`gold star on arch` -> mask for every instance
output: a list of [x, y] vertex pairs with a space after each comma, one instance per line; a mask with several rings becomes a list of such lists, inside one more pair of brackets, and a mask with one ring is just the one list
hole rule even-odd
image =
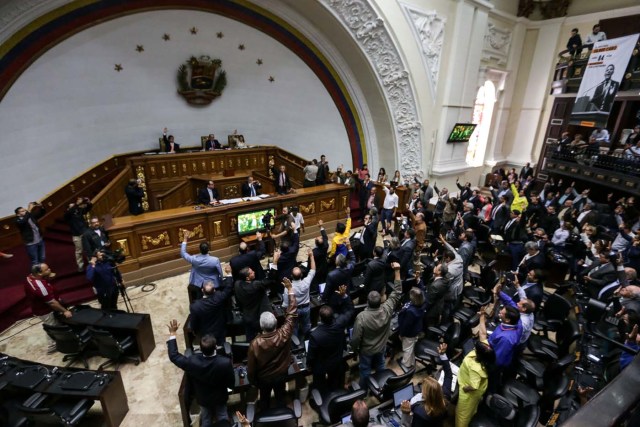
[[169, 41], [170, 39], [170, 35], [166, 33], [165, 33], [162, 38], [163, 38], [164, 41]]
[[115, 71], [119, 72], [123, 70], [123, 68], [121, 64], [115, 64], [114, 69]]
[[144, 52], [144, 46], [142, 45], [136, 45], [136, 51], [139, 53]]
[[245, 50], [245, 46], [244, 44], [240, 44], [238, 47], [238, 49], [242, 51]]
[[224, 36], [225, 35], [221, 32], [217, 32], [216, 35], [217, 38], [222, 39]]
[[269, 82], [273, 83], [275, 80], [276, 79], [272, 76], [271, 76], [268, 78]]
[[195, 26], [190, 29], [190, 33], [193, 35], [196, 35], [198, 32], [198, 30]]
[[263, 60], [259, 58], [258, 58], [256, 62], [257, 65], [261, 65], [263, 64]]

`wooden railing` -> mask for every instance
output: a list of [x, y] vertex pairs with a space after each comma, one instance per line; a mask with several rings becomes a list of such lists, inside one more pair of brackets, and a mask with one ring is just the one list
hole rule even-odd
[[115, 217], [128, 214], [128, 204], [125, 195], [125, 189], [130, 179], [134, 177], [133, 172], [130, 166], [127, 166], [93, 198], [94, 204], [91, 214], [100, 218], [109, 217], [107, 216]]

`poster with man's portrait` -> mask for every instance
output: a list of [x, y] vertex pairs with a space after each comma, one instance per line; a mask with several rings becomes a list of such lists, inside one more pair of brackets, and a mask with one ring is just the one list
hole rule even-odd
[[569, 124], [596, 127], [606, 127], [607, 121], [613, 105], [614, 100], [619, 88], [632, 53], [638, 39], [638, 34], [609, 40], [605, 40], [595, 43], [591, 52], [570, 118]]

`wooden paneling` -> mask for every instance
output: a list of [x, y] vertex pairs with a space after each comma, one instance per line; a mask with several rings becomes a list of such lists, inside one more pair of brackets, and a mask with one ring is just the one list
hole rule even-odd
[[241, 203], [196, 210], [192, 206], [147, 213], [137, 216], [128, 216], [113, 219], [113, 223], [109, 230], [112, 242], [117, 242], [115, 246], [126, 247], [127, 253], [126, 261], [120, 266], [121, 272], [129, 272], [161, 262], [172, 260], [179, 257], [179, 248], [182, 241], [182, 230], [186, 229], [194, 233], [194, 238], [190, 240], [190, 248], [194, 248], [203, 240], [210, 241], [212, 250], [223, 249], [240, 243], [236, 227], [236, 217], [238, 213], [256, 209], [273, 208], [280, 212], [283, 206], [299, 205], [307, 223], [314, 224], [320, 219], [331, 221], [344, 218], [344, 210], [348, 202], [349, 190], [347, 186], [336, 184], [329, 184], [310, 188], [297, 189], [295, 193], [282, 196], [274, 196], [258, 201]]

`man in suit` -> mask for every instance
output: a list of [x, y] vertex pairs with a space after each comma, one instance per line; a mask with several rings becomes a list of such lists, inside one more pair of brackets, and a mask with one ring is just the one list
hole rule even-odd
[[383, 255], [384, 253], [384, 248], [380, 246], [377, 246], [372, 250], [373, 258], [365, 267], [364, 280], [364, 293], [361, 295], [366, 296], [371, 291], [376, 291], [381, 294], [384, 294], [386, 289], [385, 274], [386, 263]]
[[521, 218], [521, 212], [517, 210], [512, 210], [510, 214], [510, 219], [505, 226], [503, 235], [505, 243], [507, 241], [507, 249], [510, 253], [512, 257], [512, 270], [516, 270], [525, 253], [524, 247], [524, 243], [527, 239], [526, 226], [525, 222]]
[[197, 401], [200, 406], [200, 414], [201, 426], [210, 427], [214, 425], [212, 419], [215, 415], [217, 423], [229, 419], [227, 411], [228, 389], [233, 389], [235, 382], [235, 376], [230, 358], [216, 354], [216, 339], [211, 335], [204, 335], [200, 341], [200, 348], [202, 352], [188, 356], [184, 356], [178, 352], [176, 333], [179, 327], [178, 322], [173, 318], [168, 326], [170, 336], [167, 343], [169, 358], [175, 365], [184, 370], [193, 389]]
[[77, 197], [76, 202], [74, 203], [70, 203], [64, 215], [65, 220], [69, 226], [72, 236], [72, 240], [75, 247], [75, 258], [79, 273], [84, 270], [84, 262], [82, 242], [82, 237], [87, 228], [87, 223], [85, 217], [85, 215], [92, 210], [92, 203], [88, 197]]
[[215, 184], [213, 180], [209, 180], [206, 187], [199, 190], [197, 200], [197, 204], [209, 205], [213, 206], [219, 204], [219, 193], [215, 188]]
[[206, 142], [205, 143], [205, 150], [208, 151], [219, 149], [223, 148], [222, 147], [219, 141], [216, 139], [214, 134], [209, 134], [209, 136]]
[[345, 344], [345, 329], [349, 324], [353, 316], [354, 310], [352, 301], [348, 293], [346, 284], [338, 287], [339, 303], [335, 312], [329, 305], [323, 305], [319, 310], [319, 319], [318, 326], [310, 332], [309, 343], [306, 362], [313, 375], [313, 385], [323, 394], [342, 389], [344, 384], [345, 364], [343, 360], [343, 355]]
[[316, 179], [316, 185], [322, 185], [326, 183], [330, 176], [329, 166], [325, 155], [321, 155], [320, 160], [318, 164], [318, 169]]
[[290, 278], [293, 269], [296, 265], [297, 261], [297, 257], [299, 250], [299, 235], [298, 230], [294, 230], [293, 232], [291, 241], [283, 239], [281, 241], [280, 248], [274, 254], [273, 262], [276, 266], [277, 264], [278, 278], [277, 282], [280, 283], [284, 277]]
[[339, 254], [336, 257], [335, 262], [336, 268], [327, 274], [326, 283], [323, 295], [323, 300], [335, 310], [339, 307], [339, 301], [336, 292], [341, 285], [346, 285], [351, 289], [351, 281], [353, 270], [355, 266], [355, 257], [348, 238], [345, 242], [347, 249], [347, 255]]
[[212, 282], [217, 289], [222, 283], [222, 270], [220, 260], [216, 257], [209, 255], [209, 244], [205, 242], [200, 243], [199, 248], [199, 254], [194, 256], [187, 253], [187, 245], [190, 232], [186, 228], [183, 232], [183, 241], [181, 245], [180, 256], [192, 265], [189, 281], [189, 292], [192, 297], [191, 300], [202, 298], [202, 288], [204, 283], [208, 281]]
[[360, 242], [361, 244], [359, 250], [359, 259], [362, 260], [367, 259], [372, 257], [373, 250], [375, 246], [377, 238], [377, 221], [374, 221], [372, 216], [370, 213], [366, 213], [364, 219], [364, 226], [361, 231]]
[[[581, 212], [578, 214], [577, 221], [580, 228], [587, 224], [594, 225], [598, 225], [598, 213], [592, 209], [592, 204], [587, 202], [584, 205]], [[574, 208], [578, 209], [575, 204], [574, 202]]]
[[441, 262], [434, 267], [433, 274], [433, 280], [426, 287], [426, 312], [427, 324], [439, 324], [439, 317], [444, 309], [444, 299], [447, 294], [449, 287], [449, 282], [446, 278], [448, 274], [448, 268], [446, 262]]
[[[367, 206], [367, 202], [371, 192], [371, 189], [374, 188], [374, 184], [370, 179], [368, 172], [363, 180], [358, 179], [360, 185], [359, 194], [359, 204], [362, 216], [364, 216], [368, 211]], [[358, 173], [358, 170], [355, 171]]]
[[180, 151], [180, 145], [174, 141], [174, 136], [172, 135], [167, 135], [168, 128], [167, 130], [166, 126], [163, 130], [164, 151], [168, 153], [176, 153]]
[[260, 182], [256, 180], [251, 176], [247, 178], [247, 182], [242, 184], [241, 193], [242, 197], [254, 197], [260, 195], [262, 186]]
[[[617, 280], [618, 276], [617, 275], [616, 268], [610, 259], [610, 255], [607, 250], [603, 250], [598, 254], [599, 262], [595, 266], [588, 270], [587, 274], [583, 276], [584, 283], [586, 284], [592, 298], [597, 298], [601, 288], [612, 283]], [[616, 257], [618, 255], [614, 253]]]
[[220, 287], [216, 288], [213, 282], [206, 280], [202, 288], [203, 294], [203, 298], [194, 301], [190, 306], [190, 325], [193, 332], [197, 336], [201, 337], [208, 334], [213, 335], [218, 343], [224, 343], [226, 334], [227, 306], [230, 298], [233, 292], [233, 279], [231, 275], [231, 269], [228, 264], [225, 268], [225, 276]]
[[314, 241], [315, 245], [312, 252], [316, 267], [316, 273], [311, 283], [311, 291], [316, 292], [320, 283], [325, 283], [329, 268], [327, 259], [327, 255], [329, 246], [329, 240], [322, 220], [318, 220], [318, 225], [320, 228], [321, 235], [316, 237]]
[[533, 177], [533, 169], [530, 164], [530, 162], [527, 162], [525, 166], [523, 166], [520, 172], [519, 178], [520, 180], [524, 180], [529, 177]]
[[413, 256], [415, 249], [416, 245], [415, 238], [415, 230], [408, 228], [404, 234], [404, 239], [401, 241], [399, 251], [398, 249], [398, 254], [400, 261], [401, 269], [400, 269], [402, 278], [413, 275]]
[[129, 213], [132, 215], [137, 215], [141, 214], [145, 211], [142, 206], [142, 202], [144, 195], [144, 190], [139, 187], [140, 180], [136, 179], [130, 179], [128, 184], [125, 190], [125, 194], [127, 198], [129, 207]]
[[[540, 309], [543, 300], [544, 294], [543, 286], [542, 282], [543, 278], [543, 270], [537, 269], [531, 269], [526, 275], [523, 280], [524, 284], [520, 287], [526, 293], [526, 298], [534, 302], [536, 309]], [[514, 279], [513, 279], [515, 287], [517, 288], [521, 282], [517, 275], [514, 275]], [[521, 301], [517, 293], [514, 297], [515, 302]]]
[[480, 224], [480, 220], [476, 214], [475, 206], [472, 202], [466, 201], [463, 206], [463, 212], [462, 216], [463, 226], [466, 229], [472, 229], [475, 231], [477, 230]]
[[232, 269], [232, 273], [234, 281], [240, 280], [240, 271], [246, 267], [250, 267], [254, 272], [257, 280], [262, 280], [266, 278], [264, 270], [260, 262], [265, 253], [265, 245], [262, 239], [262, 234], [258, 231], [256, 235], [258, 243], [258, 249], [250, 251], [248, 246], [245, 242], [241, 242], [239, 246], [239, 254], [232, 258], [231, 258], [229, 262]]
[[240, 278], [234, 284], [236, 301], [242, 310], [245, 327], [245, 334], [247, 342], [252, 340], [260, 330], [260, 315], [265, 312], [269, 312], [272, 308], [267, 296], [268, 289], [273, 285], [273, 281], [269, 279], [258, 280], [254, 271], [250, 267], [246, 267], [239, 271]]
[[275, 189], [277, 194], [287, 194], [292, 189], [290, 180], [289, 175], [286, 171], [286, 167], [283, 165], [281, 165], [278, 170], [273, 167], [272, 170], [274, 178], [274, 183]]
[[504, 227], [509, 220], [510, 215], [506, 197], [501, 195], [499, 198], [499, 202], [493, 207], [491, 215], [491, 228], [493, 233], [502, 233]]
[[506, 205], [510, 207], [512, 200], [513, 202], [514, 197], [509, 186], [508, 180], [503, 180], [500, 185], [497, 189], [490, 185], [490, 190], [493, 196], [494, 204], [500, 203], [500, 197], [504, 196], [506, 201]]
[[522, 260], [519, 264], [518, 269], [518, 273], [521, 279], [525, 278], [529, 271], [539, 269], [544, 269], [546, 264], [545, 260], [545, 256], [543, 252], [539, 250], [538, 242], [533, 241], [527, 241], [524, 247], [526, 253]]
[[[27, 209], [21, 207], [15, 208], [15, 213], [16, 217], [15, 221], [27, 250], [32, 266], [43, 263], [45, 259], [45, 247], [41, 229], [38, 224], [38, 219], [44, 215], [45, 209], [41, 204], [34, 202], [30, 202]], [[92, 255], [93, 251], [88, 257]]]
[[430, 187], [430, 182], [427, 178], [423, 183], [421, 187], [422, 194], [421, 199], [423, 201], [423, 205], [427, 208], [429, 207], [429, 201], [433, 198], [434, 194], [434, 189], [431, 185]]
[[611, 79], [613, 75], [616, 67], [612, 64], [610, 64], [605, 68], [604, 79], [596, 88], [590, 102], [593, 109], [607, 112], [611, 110], [612, 103], [619, 88], [620, 83]]
[[117, 310], [117, 301], [120, 287], [122, 283], [122, 278], [120, 273], [114, 265], [106, 260], [104, 251], [98, 250], [95, 254], [89, 261], [86, 274], [87, 279], [92, 283], [94, 289], [102, 310]]
[[97, 216], [90, 219], [90, 227], [84, 233], [82, 239], [83, 250], [87, 259], [91, 259], [97, 250], [104, 249], [109, 250], [111, 243], [109, 239], [108, 233], [101, 224]]

